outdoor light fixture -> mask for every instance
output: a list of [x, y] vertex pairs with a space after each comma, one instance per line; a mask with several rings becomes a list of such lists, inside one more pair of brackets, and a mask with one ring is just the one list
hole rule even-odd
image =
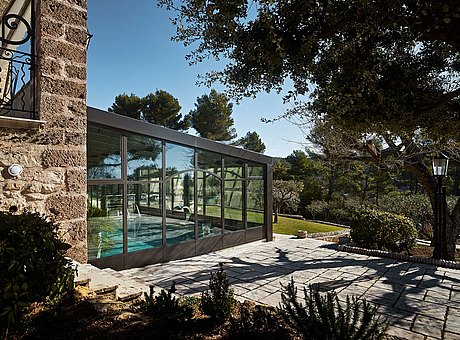
[[87, 36], [86, 39], [85, 47], [86, 45], [86, 50], [88, 50], [90, 43], [91, 40], [93, 36], [94, 35], [90, 33], [89, 30], [86, 33]]
[[446, 190], [442, 183], [442, 179], [447, 176], [449, 158], [440, 152], [439, 154], [434, 157], [432, 161], [432, 168], [434, 177], [437, 178], [437, 183], [435, 189], [435, 199], [434, 210], [435, 218], [434, 222], [436, 227], [434, 231], [434, 235], [435, 248], [432, 257], [445, 259], [447, 255], [447, 234], [446, 227], [447, 213]]
[[437, 177], [446, 177], [448, 169], [449, 159], [448, 157], [441, 153], [437, 155], [437, 156], [433, 158], [432, 163], [433, 175]]
[[17, 164], [13, 164], [9, 166], [7, 171], [10, 176], [15, 177], [20, 176], [23, 172], [23, 168], [21, 165]]

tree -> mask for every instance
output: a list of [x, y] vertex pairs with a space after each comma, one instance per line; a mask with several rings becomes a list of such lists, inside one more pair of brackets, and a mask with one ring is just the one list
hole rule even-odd
[[180, 114], [181, 107], [178, 100], [168, 92], [163, 90], [158, 90], [154, 93], [151, 93], [142, 98], [132, 94], [130, 96], [123, 94], [116, 96], [114, 104], [107, 111], [149, 122], [150, 123], [181, 131], [186, 130], [190, 127], [190, 121], [188, 116], [182, 117], [181, 112]]
[[243, 147], [243, 149], [245, 149], [260, 153], [264, 153], [266, 149], [265, 145], [262, 141], [260, 137], [257, 132], [253, 131], [255, 132], [247, 132], [246, 136], [242, 137], [235, 142], [234, 145]]
[[134, 94], [128, 95], [124, 93], [115, 97], [115, 101], [112, 106], [108, 108], [108, 111], [121, 115], [136, 119], [141, 119], [142, 115], [142, 99]]
[[[206, 2], [186, 1], [176, 8], [174, 0], [161, 0], [160, 4], [177, 9], [177, 34], [175, 39], [189, 44], [197, 42], [198, 46], [189, 56], [194, 63], [207, 57], [226, 58], [230, 61], [222, 71], [209, 73], [207, 81], [218, 80], [227, 85], [230, 94], [243, 96], [252, 95], [262, 90], [280, 89], [286, 77], [292, 79], [295, 87], [287, 97], [294, 99], [312, 89], [307, 103], [299, 103], [290, 114], [296, 114], [331, 129], [325, 136], [332, 139], [337, 145], [322, 139], [323, 145], [328, 144], [328, 151], [341, 151], [344, 159], [367, 159], [382, 168], [393, 169], [397, 165], [411, 171], [418, 179], [434, 206], [435, 181], [430, 174], [426, 158], [438, 151], [448, 152], [451, 158], [459, 159], [460, 91], [460, 36], [457, 31], [460, 24], [460, 3], [454, 0], [426, 1], [402, 0], [374, 1], [359, 0], [341, 1], [321, 1], [305, 0], [283, 1], [262, 0], [256, 1]], [[434, 257], [454, 259], [455, 241], [460, 231], [460, 199], [449, 214], [447, 238], [434, 240]], [[386, 142], [380, 146], [376, 141], [380, 139]]]
[[233, 106], [233, 104], [228, 102], [228, 100], [225, 94], [219, 93], [213, 89], [209, 95], [204, 95], [197, 98], [197, 102], [195, 104], [195, 110], [190, 111], [191, 125], [200, 135], [202, 137], [213, 140], [222, 141], [229, 141], [236, 137], [236, 132], [233, 126], [234, 122], [231, 117]]
[[273, 201], [275, 214], [274, 223], [278, 223], [278, 214], [281, 212], [291, 211], [290, 212], [297, 210], [300, 200], [299, 196], [303, 188], [303, 183], [299, 181], [295, 181], [291, 180], [287, 181], [283, 180], [273, 180]]

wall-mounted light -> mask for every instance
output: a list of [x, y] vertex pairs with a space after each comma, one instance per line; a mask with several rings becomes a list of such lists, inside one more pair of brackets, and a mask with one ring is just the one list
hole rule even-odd
[[89, 30], [87, 30], [86, 35], [87, 35], [85, 44], [86, 50], [88, 50], [91, 40], [93, 36], [94, 35], [90, 33]]
[[15, 177], [20, 176], [23, 172], [23, 168], [21, 165], [17, 164], [13, 164], [9, 166], [7, 171], [10, 176]]

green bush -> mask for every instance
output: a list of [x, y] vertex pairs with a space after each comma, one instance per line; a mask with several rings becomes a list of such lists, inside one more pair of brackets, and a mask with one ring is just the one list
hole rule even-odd
[[288, 286], [282, 286], [282, 291], [280, 308], [280, 312], [287, 324], [294, 328], [302, 335], [304, 339], [352, 340], [370, 340], [385, 339], [388, 326], [387, 322], [381, 322], [376, 313], [376, 306], [371, 305], [364, 300], [360, 301], [354, 298], [350, 300], [348, 296], [345, 307], [342, 306], [334, 292], [327, 292], [325, 296], [321, 296], [318, 290], [317, 286], [309, 286], [309, 292], [304, 288], [304, 299], [305, 305], [298, 301], [297, 290], [292, 279]]
[[361, 209], [355, 211], [352, 217], [350, 234], [354, 242], [359, 246], [374, 249], [387, 250], [395, 252], [399, 252], [409, 249], [416, 245], [417, 230], [413, 222], [406, 217], [388, 212], [383, 212], [371, 209]]
[[163, 288], [157, 296], [155, 296], [153, 286], [150, 286], [150, 294], [144, 293], [144, 299], [139, 302], [137, 306], [143, 313], [152, 317], [159, 323], [164, 324], [182, 323], [190, 320], [193, 316], [193, 305], [186, 300], [182, 301], [180, 299], [173, 296], [176, 290], [174, 281], [170, 289], [166, 292]]
[[227, 320], [231, 316], [231, 312], [235, 301], [233, 295], [233, 290], [229, 288], [229, 281], [223, 269], [223, 264], [219, 263], [220, 269], [215, 272], [211, 272], [211, 276], [209, 284], [210, 289], [202, 294], [200, 308], [203, 313], [209, 316], [212, 321], [216, 323], [221, 323]]
[[35, 302], [41, 302], [47, 300], [55, 300], [72, 291], [74, 287], [74, 277], [75, 271], [72, 267], [70, 261], [63, 256], [64, 252], [70, 246], [61, 242], [58, 236], [58, 226], [37, 213], [25, 212], [19, 215], [0, 212], [0, 328], [3, 333], [18, 321], [26, 307]]
[[264, 305], [260, 305], [249, 301], [246, 301], [240, 305], [240, 318], [232, 318], [230, 324], [231, 338], [240, 339], [275, 339], [279, 340], [286, 339], [291, 339], [291, 334], [287, 329], [284, 320], [276, 308]]

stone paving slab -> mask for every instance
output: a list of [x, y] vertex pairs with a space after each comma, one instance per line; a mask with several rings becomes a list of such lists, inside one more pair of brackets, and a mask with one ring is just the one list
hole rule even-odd
[[357, 296], [377, 305], [379, 313], [388, 318], [390, 325], [390, 334], [405, 339], [460, 339], [460, 270], [443, 268], [428, 264], [415, 263], [359, 254], [338, 251], [335, 245], [328, 242], [312, 239], [298, 239], [285, 235], [276, 235], [274, 242], [259, 241], [191, 258], [122, 271], [120, 274], [147, 286], [152, 284], [160, 288], [175, 281], [179, 294], [198, 294], [208, 288], [209, 273], [218, 269], [218, 263], [222, 262], [237, 299], [241, 301], [246, 299], [278, 307], [281, 300], [281, 284], [285, 285], [294, 277], [299, 293], [310, 284], [318, 284], [321, 291], [336, 291], [341, 301], [346, 301], [346, 296]]

